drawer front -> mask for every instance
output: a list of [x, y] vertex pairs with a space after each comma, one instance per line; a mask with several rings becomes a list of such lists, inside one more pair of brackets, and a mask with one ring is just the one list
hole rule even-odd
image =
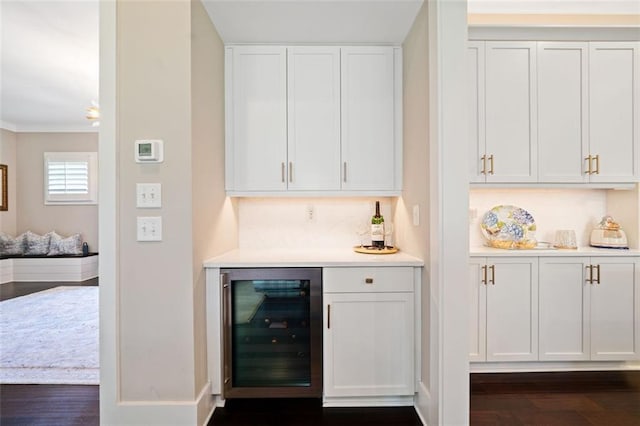
[[413, 275], [413, 267], [351, 267], [349, 268], [323, 268], [323, 293], [380, 292], [414, 292]]

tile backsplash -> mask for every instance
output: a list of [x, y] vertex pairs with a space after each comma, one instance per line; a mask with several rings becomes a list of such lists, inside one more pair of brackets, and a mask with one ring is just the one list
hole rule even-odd
[[556, 230], [575, 230], [578, 246], [584, 246], [589, 244], [590, 232], [603, 216], [607, 214], [607, 191], [596, 189], [579, 190], [569, 189], [472, 189], [470, 193], [469, 201], [470, 215], [470, 247], [482, 246], [485, 242], [480, 226], [484, 214], [493, 207], [499, 205], [514, 205], [525, 209], [533, 216], [537, 226], [536, 237], [537, 241], [544, 241], [553, 243]]
[[[360, 244], [360, 238], [356, 232], [360, 229], [368, 231], [376, 200], [380, 201], [382, 214], [388, 222], [392, 217], [392, 198], [240, 198], [238, 202], [239, 238], [239, 248], [250, 249], [289, 248], [325, 248], [348, 247]], [[313, 219], [308, 218], [308, 209], [313, 209]]]

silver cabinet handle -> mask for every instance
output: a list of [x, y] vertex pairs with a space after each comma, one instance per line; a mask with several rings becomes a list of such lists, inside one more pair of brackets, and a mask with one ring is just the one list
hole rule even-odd
[[291, 162], [289, 162], [289, 182], [293, 182], [293, 163]]
[[329, 303], [327, 306], [327, 328], [330, 329], [330, 322], [331, 308], [330, 310], [331, 305]]
[[343, 165], [343, 182], [347, 182], [347, 162], [344, 162]]
[[284, 183], [285, 183], [285, 164], [283, 161], [281, 164], [281, 182]]

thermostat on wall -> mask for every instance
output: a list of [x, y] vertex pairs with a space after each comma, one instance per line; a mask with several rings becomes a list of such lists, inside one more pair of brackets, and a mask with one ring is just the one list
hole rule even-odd
[[135, 140], [135, 161], [139, 163], [158, 163], [163, 162], [163, 140]]

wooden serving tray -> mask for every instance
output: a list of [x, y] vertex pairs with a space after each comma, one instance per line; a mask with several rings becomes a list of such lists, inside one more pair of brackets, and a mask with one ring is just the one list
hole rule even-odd
[[354, 246], [354, 251], [358, 253], [369, 254], [375, 254], [379, 255], [384, 254], [393, 254], [398, 252], [400, 250], [396, 247], [392, 246], [386, 246], [383, 248], [378, 248], [371, 246], [362, 246]]

